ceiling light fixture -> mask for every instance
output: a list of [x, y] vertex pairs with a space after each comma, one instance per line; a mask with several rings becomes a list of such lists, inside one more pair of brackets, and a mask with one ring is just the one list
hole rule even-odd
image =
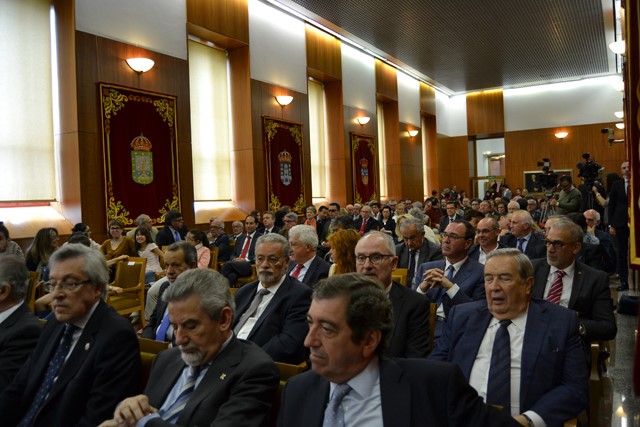
[[366, 116], [362, 116], [356, 118], [357, 123], [362, 126], [370, 122], [370, 117]]
[[136, 73], [141, 74], [146, 72], [150, 70], [154, 66], [155, 62], [148, 58], [139, 57], [137, 58], [132, 58], [126, 59], [126, 62], [130, 68], [134, 70]]
[[289, 105], [292, 102], [293, 98], [292, 96], [286, 95], [275, 96], [277, 103], [282, 107]]
[[557, 132], [555, 133], [555, 137], [561, 140], [568, 136], [568, 132], [564, 131], [560, 131], [562, 132]]

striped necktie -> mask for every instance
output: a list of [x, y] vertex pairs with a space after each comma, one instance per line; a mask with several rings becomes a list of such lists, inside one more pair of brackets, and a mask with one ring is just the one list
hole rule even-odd
[[553, 303], [558, 304], [560, 301], [563, 289], [563, 277], [567, 274], [563, 271], [559, 269], [556, 273], [556, 277], [552, 283], [549, 292], [547, 296], [547, 300]]
[[185, 407], [189, 398], [195, 389], [196, 383], [200, 370], [200, 366], [190, 366], [187, 374], [187, 378], [178, 395], [174, 402], [165, 410], [161, 410], [159, 414], [162, 419], [170, 423], [176, 423], [182, 411]]

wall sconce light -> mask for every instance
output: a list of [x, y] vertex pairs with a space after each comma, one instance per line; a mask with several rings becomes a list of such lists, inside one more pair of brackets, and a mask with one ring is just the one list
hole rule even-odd
[[154, 66], [155, 62], [148, 58], [137, 57], [139, 58], [132, 58], [126, 59], [127, 65], [137, 73], [140, 74], [144, 73], [148, 71]]
[[624, 116], [624, 111], [616, 111], [618, 112], [614, 112], [615, 117], [619, 118], [617, 119], [622, 119]]
[[414, 130], [408, 130], [408, 133], [411, 138], [415, 137], [419, 132], [417, 129], [412, 129]]
[[284, 107], [288, 105], [292, 102], [293, 98], [292, 96], [286, 95], [282, 95], [278, 96], [275, 96], [276, 100], [281, 107]]
[[362, 126], [366, 124], [370, 121], [370, 117], [366, 116], [360, 116], [362, 117], [357, 117], [356, 120], [359, 125]]
[[625, 124], [621, 122], [620, 123], [616, 123], [615, 126], [616, 128], [621, 130], [625, 128]]
[[556, 132], [555, 134], [555, 137], [561, 140], [568, 136], [568, 132], [564, 131], [560, 132]]
[[626, 53], [626, 44], [624, 40], [619, 40], [609, 44], [609, 46], [610, 50], [619, 55], [625, 55]]

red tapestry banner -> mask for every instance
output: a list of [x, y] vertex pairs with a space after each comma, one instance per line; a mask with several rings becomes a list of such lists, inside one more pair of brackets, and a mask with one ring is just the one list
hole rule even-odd
[[172, 209], [180, 210], [180, 202], [177, 155], [176, 97], [102, 83], [98, 86], [100, 90], [101, 118], [105, 168], [105, 173], [107, 220], [119, 219], [127, 226], [134, 226], [136, 217], [142, 213], [149, 214], [154, 224], [163, 224], [165, 214]]
[[354, 203], [363, 203], [373, 200], [378, 200], [378, 196], [379, 192], [378, 188], [379, 184], [378, 180], [377, 143], [375, 137], [351, 132], [350, 134], [351, 142], [352, 160]]
[[304, 214], [306, 207], [304, 196], [304, 185], [302, 135], [302, 124], [275, 118], [263, 116], [263, 136], [265, 155], [265, 167], [267, 175], [267, 185], [268, 205], [269, 211], [276, 212], [282, 205], [287, 205], [298, 214]]

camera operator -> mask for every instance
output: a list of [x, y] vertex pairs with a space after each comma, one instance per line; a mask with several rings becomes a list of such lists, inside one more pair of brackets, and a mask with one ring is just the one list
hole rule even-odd
[[578, 189], [573, 185], [571, 176], [565, 175], [559, 178], [559, 187], [561, 190], [557, 199], [552, 198], [549, 202], [550, 207], [555, 208], [556, 214], [563, 215], [570, 213], [579, 211], [582, 201], [582, 195]]

